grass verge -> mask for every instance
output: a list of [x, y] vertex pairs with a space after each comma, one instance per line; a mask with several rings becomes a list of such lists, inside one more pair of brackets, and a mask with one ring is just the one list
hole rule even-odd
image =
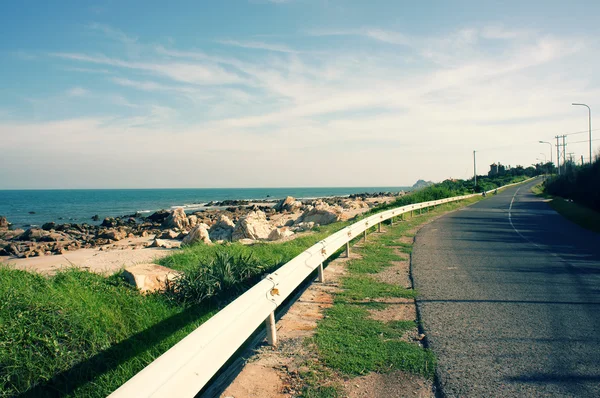
[[542, 185], [538, 184], [532, 188], [532, 193], [550, 200], [549, 205], [561, 215], [570, 221], [584, 228], [597, 233], [600, 233], [600, 213], [593, 210], [585, 206], [569, 200], [548, 194], [544, 190]]
[[51, 277], [0, 266], [0, 396], [13, 396], [18, 395], [35, 397], [54, 396], [106, 396], [157, 357], [192, 331], [214, 313], [214, 308], [194, 306], [186, 307], [175, 305], [159, 295], [141, 295], [116, 275], [108, 278], [85, 271], [73, 269], [62, 271]]

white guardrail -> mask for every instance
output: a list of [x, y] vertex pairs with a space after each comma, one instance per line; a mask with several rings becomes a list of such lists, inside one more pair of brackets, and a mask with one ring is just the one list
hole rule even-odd
[[[276, 344], [274, 311], [296, 288], [300, 286], [315, 269], [319, 269], [319, 281], [323, 281], [322, 267], [325, 260], [345, 245], [349, 255], [349, 242], [362, 234], [366, 235], [368, 229], [385, 221], [409, 212], [469, 198], [481, 194], [472, 194], [409, 205], [381, 212], [359, 221], [333, 234], [314, 245], [266, 277], [220, 311], [112, 393], [109, 397], [114, 398], [147, 397], [194, 397], [245, 342], [264, 321], [266, 325], [269, 344]], [[530, 179], [519, 183], [507, 185], [503, 188], [529, 181]]]

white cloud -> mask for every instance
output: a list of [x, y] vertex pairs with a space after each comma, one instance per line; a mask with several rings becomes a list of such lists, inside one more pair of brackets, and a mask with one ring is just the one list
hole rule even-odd
[[233, 46], [250, 49], [254, 49], [272, 51], [276, 52], [291, 53], [297, 53], [298, 51], [292, 49], [284, 45], [278, 44], [274, 44], [256, 41], [249, 41], [227, 40], [218, 40], [217, 42], [221, 44]]
[[74, 87], [66, 91], [67, 96], [72, 97], [82, 97], [87, 95], [88, 93], [89, 95], [89, 91], [81, 87]]

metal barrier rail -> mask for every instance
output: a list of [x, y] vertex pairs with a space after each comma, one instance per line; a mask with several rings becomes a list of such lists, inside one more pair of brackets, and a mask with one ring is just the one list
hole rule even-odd
[[[346, 244], [346, 252], [349, 256], [349, 242], [362, 234], [365, 238], [368, 229], [385, 221], [409, 212], [474, 197], [481, 194], [471, 194], [450, 198], [413, 204], [377, 213], [340, 230], [314, 245], [266, 277], [220, 311], [112, 393], [109, 397], [114, 398], [147, 397], [194, 397], [243, 344], [264, 321], [266, 325], [269, 344], [276, 344], [274, 311], [315, 269], [319, 269], [319, 281], [324, 282], [322, 271], [323, 262]], [[507, 185], [502, 188], [523, 183], [532, 179], [521, 182]]]

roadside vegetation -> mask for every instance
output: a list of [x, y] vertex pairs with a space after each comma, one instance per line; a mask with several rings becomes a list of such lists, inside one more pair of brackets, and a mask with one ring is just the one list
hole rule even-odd
[[422, 341], [410, 337], [417, 335], [417, 323], [413, 320], [393, 320], [386, 322], [373, 319], [369, 310], [383, 310], [399, 299], [414, 299], [418, 293], [411, 288], [382, 282], [377, 279], [377, 274], [394, 265], [394, 261], [408, 261], [412, 248], [412, 243], [401, 243], [401, 237], [413, 237], [415, 229], [433, 218], [446, 212], [479, 201], [483, 197], [475, 197], [465, 201], [443, 205], [429, 212], [387, 226], [384, 234], [369, 234], [366, 244], [355, 245], [352, 250], [360, 256], [347, 262], [347, 274], [341, 280], [341, 291], [334, 293], [334, 305], [325, 311], [325, 316], [318, 324], [315, 335], [307, 342], [316, 348], [319, 362], [301, 375], [305, 384], [303, 397], [339, 397], [346, 396], [340, 380], [375, 373], [387, 373], [397, 370], [412, 372], [432, 381], [435, 373], [436, 359], [433, 353], [422, 345]]
[[547, 179], [541, 184], [535, 187], [532, 192], [550, 199], [549, 203], [551, 207], [564, 217], [586, 229], [600, 233], [600, 161], [598, 159], [590, 165], [578, 166], [572, 163], [568, 163], [564, 174], [553, 176]]
[[[247, 246], [237, 243], [209, 246], [201, 244], [187, 247], [169, 257], [159, 260], [160, 264], [184, 272], [163, 294], [142, 295], [124, 282], [120, 273], [107, 277], [81, 270], [69, 269], [48, 277], [0, 266], [0, 396], [106, 396], [209, 318], [220, 308], [244, 292], [266, 273], [271, 272], [320, 240], [353, 222], [349, 221], [316, 228], [312, 233], [287, 242], [258, 244]], [[368, 278], [368, 272], [359, 271], [375, 265], [367, 262], [355, 264], [356, 274], [345, 281], [348, 293], [339, 296], [340, 314], [365, 315], [354, 308], [356, 300], [364, 300], [368, 297], [411, 297], [412, 291], [379, 283]], [[395, 203], [371, 209], [371, 213], [398, 206], [468, 193], [469, 181], [446, 181], [399, 198]], [[383, 325], [381, 330], [386, 337], [401, 334], [401, 325]], [[412, 368], [419, 368], [421, 359], [410, 359]], [[329, 338], [323, 337], [322, 343], [341, 339], [331, 334]], [[372, 248], [374, 257], [390, 255]], [[330, 361], [335, 364], [335, 353], [331, 350]], [[332, 334], [336, 326], [332, 324], [330, 328]]]

